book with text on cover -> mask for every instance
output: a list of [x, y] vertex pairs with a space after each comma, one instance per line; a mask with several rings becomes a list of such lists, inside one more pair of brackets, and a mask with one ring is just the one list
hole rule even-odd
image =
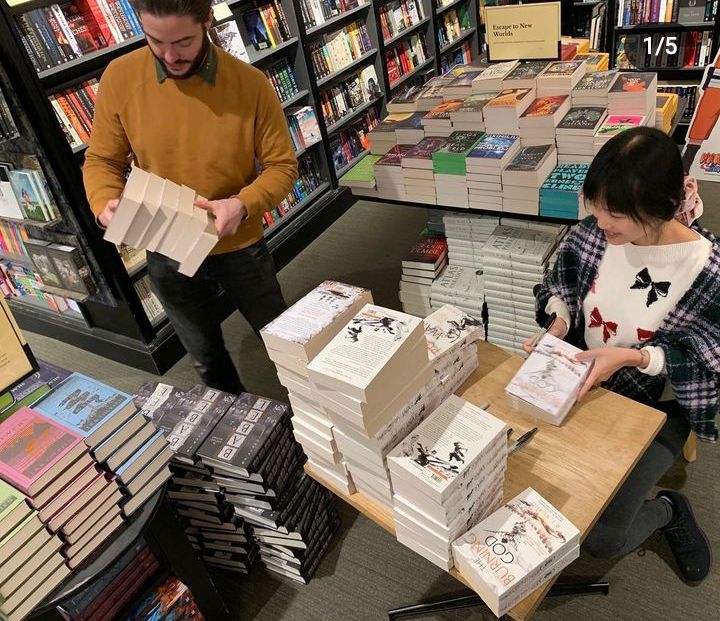
[[24, 406], [0, 425], [0, 477], [29, 496], [33, 496], [53, 479], [64, 464], [64, 457], [76, 454], [78, 445], [84, 446], [82, 436]]
[[486, 108], [505, 108], [520, 109], [525, 99], [533, 95], [535, 89], [529, 88], [509, 88], [501, 91], [498, 96], [488, 102]]
[[581, 91], [603, 92], [607, 93], [613, 84], [618, 74], [616, 70], [602, 71], [589, 73], [582, 77], [573, 90], [573, 95], [577, 94]]
[[596, 132], [597, 137], [609, 137], [614, 136], [628, 129], [644, 125], [646, 117], [641, 115], [609, 115]]
[[471, 317], [458, 308], [449, 304], [445, 304], [426, 317], [423, 321], [428, 350], [428, 355], [431, 362], [436, 362], [468, 345], [484, 338], [482, 322]]
[[427, 270], [434, 272], [443, 261], [447, 255], [447, 240], [443, 237], [424, 237], [414, 244], [409, 251], [402, 263], [403, 268]]
[[605, 108], [601, 107], [581, 106], [571, 108], [559, 123], [556, 129], [559, 136], [566, 134], [594, 136], [602, 122], [606, 117], [607, 113]]

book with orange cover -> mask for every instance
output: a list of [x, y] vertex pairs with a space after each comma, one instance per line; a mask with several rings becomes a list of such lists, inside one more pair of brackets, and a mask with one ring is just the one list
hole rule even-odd
[[532, 94], [534, 93], [534, 89], [528, 88], [513, 88], [511, 89], [505, 89], [499, 93], [499, 95], [489, 101], [486, 105], [487, 108], [518, 108], [523, 99], [530, 96], [532, 100]]

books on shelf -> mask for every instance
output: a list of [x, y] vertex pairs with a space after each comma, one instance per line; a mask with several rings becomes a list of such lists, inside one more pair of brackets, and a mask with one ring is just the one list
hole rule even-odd
[[5, 94], [0, 87], [0, 142], [16, 138], [19, 134], [13, 115]]
[[331, 74], [339, 71], [352, 64], [364, 54], [372, 50], [372, 46], [365, 23], [357, 22], [352, 22], [340, 30], [323, 35], [321, 39], [309, 43], [308, 47], [311, 53], [313, 68], [317, 79], [321, 79]]
[[422, 5], [416, 0], [395, 0], [381, 6], [379, 12], [379, 18], [381, 30], [383, 38], [386, 42], [417, 24], [424, 18]]
[[293, 187], [283, 201], [279, 204], [271, 211], [263, 214], [263, 224], [266, 229], [280, 221], [300, 205], [307, 201], [308, 197], [320, 187], [323, 182], [321, 174], [316, 161], [308, 153], [298, 159], [298, 177]]
[[253, 47], [257, 50], [261, 50], [276, 47], [291, 37], [290, 29], [282, 9], [277, 2], [257, 5], [255, 9], [243, 13], [242, 17]]
[[534, 590], [560, 572], [579, 556], [580, 533], [578, 529], [558, 510], [532, 488], [528, 488], [470, 529], [451, 545], [455, 566], [496, 616], [502, 616]]
[[149, 277], [145, 274], [143, 277], [135, 281], [133, 285], [148, 319], [152, 324], [156, 324], [166, 316], [163, 306], [151, 288], [149, 282]]
[[250, 58], [248, 54], [237, 23], [235, 20], [228, 20], [211, 28], [219, 46], [224, 50], [236, 58], [245, 62], [250, 63]]
[[418, 67], [426, 62], [428, 58], [427, 46], [424, 33], [420, 32], [392, 46], [390, 50], [386, 51], [385, 58], [386, 68], [391, 88], [400, 81], [402, 77], [411, 73]]
[[549, 334], [545, 334], [538, 343], [533, 351], [506, 387], [506, 391], [512, 398], [513, 406], [524, 413], [558, 426], [563, 422], [576, 400], [577, 395], [585, 381], [593, 365], [588, 361], [578, 361], [575, 357], [581, 350], [568, 343]]
[[320, 141], [321, 137], [320, 131], [314, 109], [310, 106], [295, 108], [290, 108], [286, 111], [291, 138], [296, 152], [304, 150]]
[[289, 100], [296, 96], [300, 91], [293, 69], [287, 58], [283, 58], [264, 68], [263, 71], [275, 90], [281, 103]]

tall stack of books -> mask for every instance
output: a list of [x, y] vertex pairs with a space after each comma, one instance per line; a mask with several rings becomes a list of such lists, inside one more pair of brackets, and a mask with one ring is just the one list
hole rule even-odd
[[540, 188], [557, 165], [557, 151], [553, 143], [535, 146], [527, 146], [521, 149], [502, 172], [503, 204], [503, 209], [509, 212], [532, 215], [539, 215], [540, 193]]
[[468, 204], [470, 208], [483, 209], [501, 212], [503, 201], [501, 171], [514, 156], [521, 146], [520, 140], [517, 135], [494, 134], [485, 134], [467, 156], [466, 166], [469, 200]]
[[558, 161], [565, 163], [591, 163], [595, 153], [594, 136], [606, 118], [607, 114], [605, 106], [574, 105], [561, 120], [556, 129], [556, 141], [558, 152]]
[[595, 154], [597, 154], [604, 145], [607, 142], [612, 138], [629, 129], [646, 125], [647, 123], [647, 117], [643, 115], [629, 114], [609, 114], [604, 120], [594, 136], [593, 145]]
[[[36, 510], [28, 504], [28, 499], [20, 490], [0, 480], [0, 618], [18, 621], [24, 617], [65, 579], [70, 572], [60, 552], [62, 542], [58, 535], [47, 531]], [[2, 476], [6, 476], [3, 467]]]
[[406, 193], [405, 188], [402, 164], [405, 154], [414, 148], [410, 145], [396, 145], [389, 150], [375, 163], [374, 167], [375, 181], [379, 196], [386, 199], [405, 200], [410, 200]]
[[532, 88], [513, 88], [502, 90], [498, 95], [487, 103], [483, 110], [486, 131], [497, 134], [519, 134], [519, 119], [534, 101], [536, 96], [536, 91]]
[[559, 163], [550, 174], [540, 188], [540, 215], [559, 218], [577, 219], [579, 215], [579, 203], [584, 181], [590, 166], [589, 164], [579, 163]]
[[532, 488], [528, 488], [475, 526], [453, 543], [452, 549], [455, 566], [492, 611], [500, 618], [542, 584], [559, 573], [579, 556], [580, 531], [561, 513]]
[[396, 125], [395, 133], [398, 144], [407, 145], [415, 145], [423, 139], [425, 135], [423, 127], [423, 123], [424, 113], [420, 112], [415, 112], [408, 117], [399, 121]]
[[561, 425], [575, 403], [577, 395], [585, 381], [592, 365], [589, 361], [576, 361], [576, 356], [581, 350], [566, 342], [546, 332], [537, 344], [533, 351], [506, 387], [506, 391], [511, 397], [511, 402], [516, 409], [530, 416], [557, 426]]
[[546, 61], [527, 61], [519, 64], [508, 74], [502, 80], [502, 89], [528, 88], [537, 89], [537, 79], [547, 67], [549, 63]]
[[410, 117], [412, 113], [396, 113], [389, 114], [373, 128], [368, 132], [368, 139], [370, 146], [370, 153], [376, 155], [384, 155], [398, 143], [395, 131], [397, 124], [402, 120]]
[[464, 312], [478, 322], [483, 322], [484, 288], [484, 281], [482, 271], [478, 269], [453, 265], [449, 265], [431, 287], [431, 305], [433, 309], [438, 309], [447, 304], [451, 304]]
[[[308, 372], [318, 398], [335, 427], [336, 437], [356, 487], [387, 507], [392, 505], [392, 492], [385, 468], [377, 468], [378, 460], [367, 461], [367, 453], [378, 453], [377, 435], [394, 421], [400, 411], [433, 378], [433, 370], [429, 363], [427, 347], [422, 321], [410, 315], [368, 304], [352, 318], [345, 328], [308, 364]], [[403, 386], [399, 394], [397, 386]]]
[[410, 148], [404, 155], [401, 163], [405, 196], [411, 201], [432, 204], [437, 204], [436, 191], [433, 168], [433, 154], [441, 149], [447, 142], [446, 138], [430, 136], [425, 138], [416, 145]]
[[555, 144], [555, 129], [558, 124], [570, 107], [570, 97], [566, 95], [537, 97], [519, 119], [519, 133], [523, 146], [533, 146], [545, 144]]
[[655, 122], [655, 107], [657, 91], [657, 72], [627, 72], [619, 73], [608, 94], [608, 115], [624, 115], [631, 114], [645, 116], [647, 125], [654, 126]]
[[458, 130], [485, 131], [485, 126], [483, 114], [483, 110], [486, 104], [492, 99], [500, 93], [492, 92], [490, 93], [479, 93], [473, 94], [464, 99], [463, 103], [457, 108], [450, 113], [451, 121], [453, 129]]
[[448, 137], [453, 131], [451, 117], [451, 113], [457, 110], [463, 103], [463, 99], [451, 99], [436, 106], [424, 115], [422, 123], [426, 136], [433, 136]]
[[452, 394], [397, 446], [388, 456], [394, 494], [394, 516], [397, 539], [442, 569], [449, 569], [453, 566], [452, 543], [474, 523], [496, 510], [502, 501], [507, 452], [506, 425], [482, 409]]
[[432, 154], [434, 179], [436, 188], [440, 188], [438, 202], [444, 205], [457, 207], [468, 208], [468, 191], [466, 177], [466, 158], [483, 135], [480, 131], [455, 131], [449, 136], [445, 145], [440, 149]]
[[668, 134], [669, 134], [672, 128], [674, 120], [678, 110], [678, 106], [679, 98], [677, 94], [673, 93], [662, 93], [658, 92], [656, 99], [656, 116], [655, 127]]
[[472, 93], [497, 92], [503, 90], [503, 80], [518, 66], [518, 61], [507, 61], [494, 64], [487, 68], [473, 80], [472, 87]]
[[[234, 395], [197, 385], [186, 391], [163, 383], [145, 382], [135, 394], [135, 402], [144, 414], [150, 417], [161, 430], [161, 435], [148, 440], [149, 447], [163, 446], [163, 451], [171, 451], [170, 469], [173, 475], [166, 495], [186, 522], [185, 531], [192, 544], [208, 563], [245, 573], [250, 569], [257, 553], [249, 544], [249, 532], [246, 524], [235, 516], [233, 510], [224, 499], [223, 492], [228, 491], [199, 460], [198, 451], [210, 432], [226, 413], [235, 400]], [[224, 554], [231, 554], [231, 558], [224, 558]]]
[[324, 281], [260, 331], [270, 359], [275, 363], [279, 380], [288, 390], [288, 397], [293, 409], [293, 426], [297, 433], [308, 435], [307, 443], [300, 435], [299, 439], [311, 464], [338, 487], [350, 493], [353, 489], [352, 482], [342, 461], [338, 462], [333, 423], [325, 413], [314, 392], [307, 369], [308, 364], [366, 303], [372, 303], [372, 296], [369, 290], [333, 281]]
[[608, 102], [608, 94], [618, 74], [616, 70], [608, 70], [589, 73], [585, 74], [575, 86], [570, 93], [573, 107], [578, 106], [589, 106], [607, 108]]
[[600, 72], [607, 71], [609, 67], [609, 54], [606, 52], [585, 52], [585, 53], [577, 53], [573, 60], [583, 60], [586, 64], [588, 74], [589, 72]]
[[482, 270], [482, 249], [485, 243], [499, 223], [498, 217], [472, 214], [465, 214], [445, 213], [443, 217], [444, 227], [448, 245], [448, 261], [450, 265], [466, 267]]
[[430, 305], [430, 289], [433, 282], [443, 270], [447, 264], [448, 245], [445, 237], [425, 236], [412, 247], [402, 262], [403, 269], [399, 289], [399, 298], [402, 304], [403, 312], [423, 318], [432, 312]]
[[352, 188], [353, 194], [371, 197], [375, 197], [379, 196], [376, 185], [374, 165], [383, 157], [379, 155], [366, 154], [364, 157], [339, 179], [339, 185]]
[[549, 258], [558, 243], [555, 234], [530, 229], [518, 228], [500, 225], [496, 229], [483, 250], [485, 297], [488, 309], [488, 341], [510, 350], [521, 351], [523, 342], [537, 331], [535, 319], [535, 300], [532, 287], [542, 282]]
[[586, 73], [586, 65], [584, 61], [580, 60], [572, 60], [551, 62], [550, 64], [537, 79], [537, 97], [568, 94]]
[[[242, 393], [210, 433], [197, 451], [201, 463], [213, 473], [213, 477], [225, 490], [225, 499], [234, 509], [235, 513], [252, 525], [253, 542], [259, 547], [261, 559], [268, 569], [304, 583], [310, 579], [339, 524], [339, 518], [331, 495], [303, 472], [305, 456], [294, 435], [301, 438], [306, 445], [313, 441], [305, 434], [293, 429], [292, 413], [288, 405], [247, 393]], [[250, 557], [243, 554], [244, 546], [216, 550], [211, 556], [206, 552], [203, 556], [210, 564], [224, 565]]]

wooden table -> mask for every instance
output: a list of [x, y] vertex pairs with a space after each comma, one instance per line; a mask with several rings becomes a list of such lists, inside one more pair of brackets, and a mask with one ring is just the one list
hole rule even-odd
[[[473, 403], [489, 402], [488, 411], [514, 428], [513, 438], [535, 426], [539, 428], [531, 442], [509, 456], [504, 488], [504, 498], [509, 500], [528, 487], [532, 487], [563, 513], [581, 531], [583, 540], [664, 423], [665, 414], [603, 389], [594, 389], [581, 404], [576, 405], [559, 428], [514, 411], [504, 389], [522, 363], [522, 359], [486, 342], [480, 342], [478, 346], [479, 368], [458, 391], [458, 395]], [[392, 513], [361, 492], [346, 495], [306, 465], [306, 471], [319, 482], [392, 534], [395, 532]], [[508, 613], [514, 620], [523, 621], [532, 616], [554, 582], [552, 579], [528, 596]], [[467, 585], [461, 574], [454, 569], [449, 573]]]

